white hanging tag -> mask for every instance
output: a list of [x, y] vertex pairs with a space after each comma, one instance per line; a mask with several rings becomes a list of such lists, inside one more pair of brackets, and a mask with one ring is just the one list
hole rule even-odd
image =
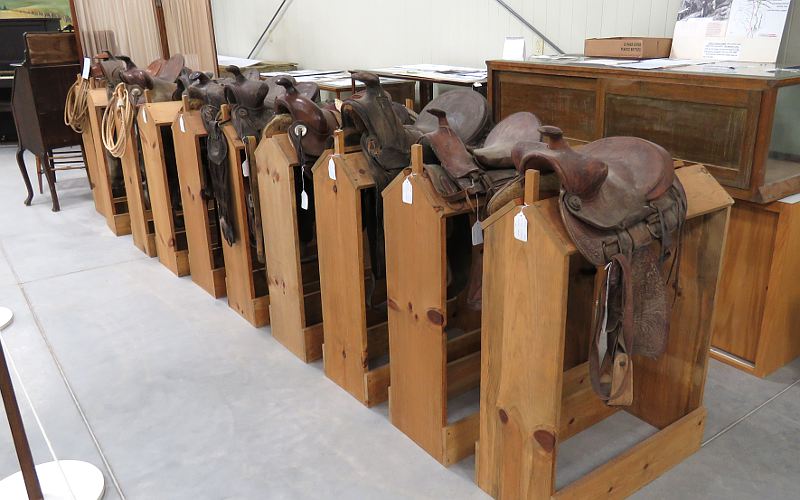
[[341, 112], [342, 106], [343, 106], [343, 102], [342, 100], [337, 98], [336, 100], [335, 98], [335, 107], [337, 111]]
[[402, 184], [402, 202], [408, 204], [413, 204], [413, 187], [410, 181], [410, 177], [406, 177]]
[[335, 162], [333, 158], [330, 158], [328, 164], [328, 174], [330, 179], [333, 180], [337, 180], [336, 175], [336, 167]]
[[519, 213], [514, 217], [514, 237], [518, 240], [524, 242], [528, 242], [528, 222], [521, 208]]
[[91, 59], [87, 57], [84, 58], [82, 73], [82, 77], [85, 81], [89, 78], [91, 62]]
[[242, 164], [242, 168], [243, 176], [248, 178], [250, 174], [249, 159], [246, 159]]
[[472, 243], [474, 247], [483, 243], [483, 232], [481, 224], [478, 220], [472, 225]]
[[148, 121], [146, 109], [144, 106], [142, 109], [142, 114], [143, 120], [145, 124], [149, 122]]
[[182, 114], [179, 117], [179, 127], [181, 132], [184, 133], [186, 132], [185, 127], [184, 118]]
[[301, 208], [304, 210], [308, 210], [309, 202], [308, 196], [306, 192], [302, 190], [301, 195]]

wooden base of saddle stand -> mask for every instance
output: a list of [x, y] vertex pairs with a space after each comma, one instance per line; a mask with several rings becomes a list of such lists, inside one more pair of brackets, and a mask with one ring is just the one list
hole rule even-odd
[[247, 154], [248, 158], [253, 158], [254, 139], [249, 141], [246, 147], [229, 121], [229, 108], [223, 105], [222, 113], [225, 123], [221, 126], [228, 145], [228, 170], [231, 195], [231, 205], [229, 209], [229, 216], [235, 228], [237, 238], [232, 246], [222, 237], [222, 244], [226, 275], [226, 287], [229, 306], [237, 312], [256, 328], [268, 325], [270, 321], [269, 307], [270, 301], [266, 279], [266, 267], [258, 263], [248, 228], [247, 201], [245, 182], [249, 182], [244, 176], [242, 168], [246, 158], [245, 147], [251, 148]]
[[137, 118], [140, 138], [155, 232], [155, 242], [159, 261], [178, 277], [188, 275], [190, 271], [187, 240], [182, 207], [174, 207], [173, 200], [180, 197], [180, 193], [171, 192], [179, 189], [178, 184], [171, 186], [168, 180], [170, 172], [177, 178], [177, 168], [173, 150], [166, 146], [166, 141], [173, 141], [171, 126], [182, 106], [180, 101], [154, 103], [146, 102], [140, 107]]
[[218, 218], [214, 200], [207, 200], [203, 194], [203, 188], [207, 185], [204, 168], [207, 134], [199, 110], [191, 110], [185, 97], [181, 111], [173, 122], [172, 128], [181, 194], [190, 268], [192, 281], [215, 298], [223, 297], [226, 293], [224, 264]]
[[[451, 424], [448, 420], [448, 399], [478, 387], [480, 372], [480, 312], [466, 308], [466, 291], [447, 301], [447, 221], [472, 225], [475, 221], [475, 208], [466, 203], [447, 203], [438, 194], [422, 169], [422, 147], [416, 144], [412, 149], [412, 166], [400, 175], [383, 191], [390, 356], [389, 410], [391, 422], [445, 466], [454, 463], [473, 453], [478, 433], [478, 411]], [[402, 185], [408, 178], [413, 196], [410, 203], [403, 202]], [[473, 247], [472, 259], [480, 258], [481, 247]], [[461, 335], [449, 339], [449, 334], [459, 331]]]
[[[270, 305], [270, 322], [272, 335], [295, 355], [307, 363], [322, 358], [323, 331], [319, 268], [316, 256], [310, 256], [307, 263], [302, 262], [296, 202], [296, 189], [295, 178], [302, 175], [297, 155], [288, 135], [284, 133], [262, 139], [254, 153], [266, 258]], [[313, 241], [310, 245], [312, 253], [315, 245]]]
[[[361, 195], [367, 190], [375, 190], [375, 184], [365, 157], [358, 147], [345, 150], [342, 132], [338, 131], [335, 138], [335, 148], [332, 154], [323, 156], [314, 168], [314, 177], [319, 263], [325, 336], [323, 348], [325, 374], [366, 406], [373, 406], [387, 400], [390, 377], [388, 324], [386, 306], [367, 309], [368, 274], [370, 274], [366, 235], [363, 228], [364, 212]], [[385, 301], [386, 291], [385, 279], [375, 284], [372, 302], [376, 304]]]
[[148, 202], [145, 190], [148, 185], [147, 180], [139, 150], [140, 135], [136, 127], [132, 126], [127, 132], [126, 148], [120, 159], [121, 166], [124, 179], [128, 202], [132, 238], [134, 246], [150, 257], [154, 257], [158, 254], [155, 239], [155, 229], [152, 211]]
[[777, 202], [761, 205], [738, 200], [732, 209], [725, 263], [723, 267], [712, 346], [712, 357], [756, 376], [764, 377], [800, 356], [800, 273], [800, 258], [797, 253], [800, 243], [800, 203]]
[[89, 125], [91, 129], [91, 135], [96, 162], [96, 172], [92, 172], [93, 191], [97, 191], [96, 196], [93, 192], [98, 210], [105, 217], [108, 226], [116, 236], [131, 234], [131, 223], [128, 211], [128, 201], [125, 193], [118, 193], [114, 197], [106, 151], [102, 141], [101, 128], [103, 115], [108, 102], [106, 88], [89, 89], [87, 102], [89, 109]]
[[[476, 473], [478, 485], [494, 497], [506, 499], [593, 498], [625, 498], [699, 450], [706, 417], [703, 398], [712, 325], [732, 199], [701, 165], [677, 170], [688, 197], [688, 216], [682, 240], [680, 275], [681, 294], [674, 303], [667, 351], [657, 359], [634, 357], [634, 402], [623, 410], [660, 430], [576, 481], [556, 491], [556, 458], [560, 442], [599, 422], [620, 409], [606, 407], [592, 391], [586, 363], [565, 371], [565, 337], [576, 334], [588, 336], [589, 328], [571, 332], [574, 316], [590, 317], [596, 290], [574, 285], [572, 277], [579, 255], [562, 222], [556, 198], [536, 202], [528, 198], [526, 205], [510, 204], [484, 222], [485, 235], [483, 345], [481, 365], [481, 411]], [[521, 211], [527, 220], [527, 242], [515, 238], [514, 219]], [[533, 171], [528, 181], [538, 182]]]

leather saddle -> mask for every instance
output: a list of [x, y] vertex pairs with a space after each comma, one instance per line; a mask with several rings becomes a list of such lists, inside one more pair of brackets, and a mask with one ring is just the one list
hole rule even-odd
[[261, 132], [274, 115], [274, 110], [266, 105], [265, 101], [269, 93], [269, 86], [266, 82], [259, 79], [256, 73], [254, 78], [247, 77], [237, 66], [229, 66], [226, 70], [234, 75], [233, 80], [224, 85], [224, 89], [226, 101], [230, 106], [232, 124], [239, 137], [243, 139], [250, 136], [259, 138]]
[[532, 113], [518, 113], [509, 117], [495, 127], [487, 140], [491, 155], [474, 156], [450, 124], [448, 113], [439, 109], [429, 109], [430, 113], [438, 118], [438, 129], [421, 137], [420, 141], [428, 144], [435, 155], [434, 162], [426, 162], [425, 169], [435, 188], [444, 199], [452, 202], [479, 195], [491, 196], [516, 177], [516, 171], [512, 168], [487, 168], [477, 159], [491, 157], [490, 165], [494, 167], [505, 164], [501, 160], [506, 157], [510, 158], [511, 144], [516, 137], [534, 134], [539, 123], [538, 119]]
[[183, 55], [177, 54], [168, 59], [162, 59], [154, 61], [145, 69], [138, 68], [128, 56], [117, 56], [127, 64], [125, 70], [121, 72], [119, 76], [122, 82], [126, 84], [130, 91], [139, 91], [133, 93], [140, 95], [146, 90], [150, 91], [153, 102], [163, 102], [174, 100], [177, 87], [177, 81], [182, 72], [189, 71], [185, 69], [185, 61]]
[[279, 114], [290, 114], [293, 122], [289, 129], [289, 135], [298, 153], [298, 158], [303, 165], [307, 165], [311, 158], [316, 159], [327, 149], [332, 148], [333, 134], [341, 125], [341, 114], [334, 109], [329, 109], [319, 106], [313, 99], [314, 93], [304, 92], [292, 78], [287, 76], [280, 76], [274, 81], [275, 85], [283, 89], [283, 93], [275, 98], [275, 112]]
[[610, 405], [630, 405], [633, 399], [633, 354], [657, 357], [665, 351], [669, 331], [670, 309], [667, 286], [680, 261], [680, 236], [687, 209], [685, 191], [675, 174], [671, 157], [663, 148], [646, 140], [630, 137], [603, 138], [574, 151], [563, 138], [561, 130], [555, 127], [541, 127], [541, 133], [550, 143], [523, 142], [514, 147], [513, 158], [521, 174], [531, 168], [545, 172], [555, 172], [561, 183], [559, 206], [564, 225], [581, 254], [603, 274], [604, 281], [594, 319], [590, 356], [590, 373], [595, 392]]

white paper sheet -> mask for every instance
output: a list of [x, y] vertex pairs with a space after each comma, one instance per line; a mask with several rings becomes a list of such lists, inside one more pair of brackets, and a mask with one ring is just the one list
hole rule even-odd
[[223, 67], [231, 65], [237, 66], [241, 68], [249, 67], [257, 64], [262, 61], [257, 60], [221, 55], [218, 54], [217, 57], [218, 63], [220, 67]]

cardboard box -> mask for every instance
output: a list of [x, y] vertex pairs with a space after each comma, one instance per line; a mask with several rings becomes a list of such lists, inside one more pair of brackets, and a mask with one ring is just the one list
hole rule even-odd
[[609, 38], [598, 38], [586, 39], [585, 46], [584, 55], [592, 57], [638, 59], [666, 58], [670, 57], [672, 38], [630, 37], [611, 37]]

